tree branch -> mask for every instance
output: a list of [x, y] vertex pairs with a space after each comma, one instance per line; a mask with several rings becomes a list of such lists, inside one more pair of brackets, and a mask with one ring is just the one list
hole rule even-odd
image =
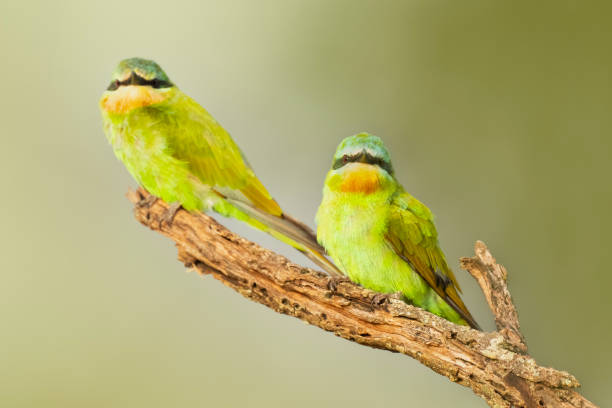
[[390, 297], [381, 302], [377, 293], [345, 280], [331, 286], [329, 275], [294, 264], [285, 258], [229, 231], [207, 215], [179, 210], [171, 224], [164, 221], [168, 205], [161, 200], [146, 200], [150, 195], [142, 190], [128, 192], [128, 197], [135, 205], [135, 216], [142, 224], [171, 238], [177, 244], [179, 261], [203, 274], [209, 274], [246, 297], [281, 313], [293, 316], [349, 340], [372, 347], [406, 354], [454, 382], [470, 388], [492, 407], [596, 407], [574, 390], [580, 383], [567, 372], [539, 366], [526, 352], [526, 345], [519, 330], [518, 317], [506, 285], [506, 269], [498, 265], [482, 241], [476, 243], [476, 257], [462, 259], [462, 264], [478, 281], [494, 314], [499, 332], [485, 333], [451, 323], [424, 310]]
[[477, 241], [475, 245], [475, 250], [476, 256], [471, 258], [460, 258], [462, 268], [468, 271], [478, 282], [493, 313], [498, 331], [518, 352], [527, 353], [527, 348], [524, 337], [520, 331], [520, 327], [518, 319], [518, 314], [512, 300], [506, 283], [507, 277], [507, 271], [504, 266], [498, 264], [486, 246], [482, 241]]

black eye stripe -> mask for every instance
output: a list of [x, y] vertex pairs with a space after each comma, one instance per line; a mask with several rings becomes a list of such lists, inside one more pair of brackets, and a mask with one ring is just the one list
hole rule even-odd
[[173, 87], [173, 84], [169, 81], [161, 80], [156, 78], [151, 80], [148, 80], [134, 73], [132, 73], [129, 78], [123, 81], [116, 80], [112, 82], [106, 90], [112, 91], [117, 89], [122, 86], [129, 85], [150, 86], [156, 89]]
[[[391, 163], [383, 160], [382, 158], [374, 156], [367, 152], [360, 152], [350, 155], [346, 154], [339, 158], [335, 160], [332, 166], [334, 170], [338, 169], [349, 163], [362, 161], [368, 164], [374, 165], [379, 167], [383, 169], [389, 173], [389, 174], [393, 174]], [[361, 159], [365, 156], [365, 160]]]
[[361, 154], [359, 153], [360, 154], [350, 155], [344, 155], [340, 158], [336, 159], [333, 164], [333, 169], [337, 169], [349, 163], [358, 161]]
[[382, 158], [373, 156], [368, 153], [366, 153], [366, 162], [370, 164], [378, 166], [384, 169], [389, 173], [391, 174], [392, 170], [392, 168], [390, 162], [385, 162]]

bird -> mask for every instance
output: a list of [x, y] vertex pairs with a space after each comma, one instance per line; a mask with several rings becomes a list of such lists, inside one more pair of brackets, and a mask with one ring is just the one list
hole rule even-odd
[[105, 134], [115, 154], [133, 177], [155, 200], [160, 198], [171, 205], [164, 220], [171, 222], [179, 207], [192, 212], [212, 210], [224, 216], [240, 220], [296, 248], [331, 275], [338, 275], [339, 271], [325, 255], [324, 249], [317, 243], [315, 233], [309, 227], [285, 213], [256, 176], [245, 156], [226, 130], [201, 106], [177, 87], [155, 61], [141, 58], [131, 58], [120, 61], [112, 73], [111, 81], [99, 102]]
[[318, 240], [341, 271], [352, 281], [377, 292], [388, 295], [395, 294], [405, 301], [455, 323], [481, 330], [459, 295], [460, 287], [446, 260], [438, 240], [438, 235], [430, 209], [406, 191], [396, 179], [389, 153], [380, 137], [364, 132], [346, 138], [340, 143], [333, 157], [332, 165], [325, 179], [322, 200], [316, 214], [317, 234]]

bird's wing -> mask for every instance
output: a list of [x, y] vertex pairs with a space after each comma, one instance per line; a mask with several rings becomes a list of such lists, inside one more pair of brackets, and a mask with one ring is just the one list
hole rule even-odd
[[473, 327], [479, 328], [459, 295], [460, 288], [452, 271], [448, 266], [444, 255], [438, 244], [437, 232], [433, 220], [433, 215], [427, 207], [409, 194], [404, 191], [400, 191], [394, 195], [391, 204], [390, 216], [385, 238], [395, 252], [415, 270], [429, 285], [443, 299]]
[[214, 187], [224, 194], [254, 206], [273, 215], [280, 216], [283, 212], [263, 185], [257, 178], [239, 148], [222, 126], [203, 108], [192, 99], [183, 94], [176, 102], [176, 114], [172, 115], [177, 121], [174, 128], [178, 130], [169, 135], [169, 149], [172, 155], [188, 165], [191, 172], [205, 184]]
[[178, 100], [167, 109], [174, 109], [174, 114], [166, 116], [175, 123], [170, 124], [174, 132], [167, 132], [167, 151], [188, 166], [191, 173], [207, 185], [212, 187], [220, 196], [247, 215], [266, 227], [257, 226], [279, 239], [287, 238], [295, 243], [290, 243], [333, 276], [342, 274], [325, 256], [325, 250], [318, 244], [315, 233], [304, 224], [285, 214], [256, 176], [239, 148], [228, 133], [223, 128], [206, 110], [185, 94], [179, 93]]

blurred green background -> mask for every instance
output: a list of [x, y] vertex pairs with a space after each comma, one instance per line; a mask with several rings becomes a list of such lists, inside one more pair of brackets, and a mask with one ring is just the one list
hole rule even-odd
[[[458, 257], [471, 255], [474, 241], [482, 238], [510, 272], [510, 285], [532, 355], [541, 363], [570, 371], [583, 383], [582, 393], [600, 405], [612, 402], [609, 367], [612, 363], [609, 253], [612, 245], [611, 36], [609, 4], [578, 1], [301, 1], [215, 2], [177, 0], [173, 2], [107, 1], [18, 2], [4, 0], [0, 6], [2, 65], [0, 180], [2, 187], [0, 283], [0, 404], [4, 407], [108, 407], [233, 406], [265, 407], [486, 406], [473, 392], [446, 380], [407, 357], [356, 345], [246, 300], [214, 280], [185, 272], [170, 241], [136, 223], [124, 193], [136, 184], [114, 156], [102, 132], [97, 103], [118, 60], [136, 55], [157, 60], [176, 84], [202, 104], [231, 132], [270, 191], [287, 211], [312, 224], [334, 148], [342, 138], [365, 129], [382, 137], [391, 151], [400, 182], [435, 212], [442, 244], [464, 288], [464, 299], [482, 325], [492, 330], [492, 318], [475, 283], [458, 266]], [[300, 255], [258, 232], [225, 220], [230, 228], [305, 265]]]

